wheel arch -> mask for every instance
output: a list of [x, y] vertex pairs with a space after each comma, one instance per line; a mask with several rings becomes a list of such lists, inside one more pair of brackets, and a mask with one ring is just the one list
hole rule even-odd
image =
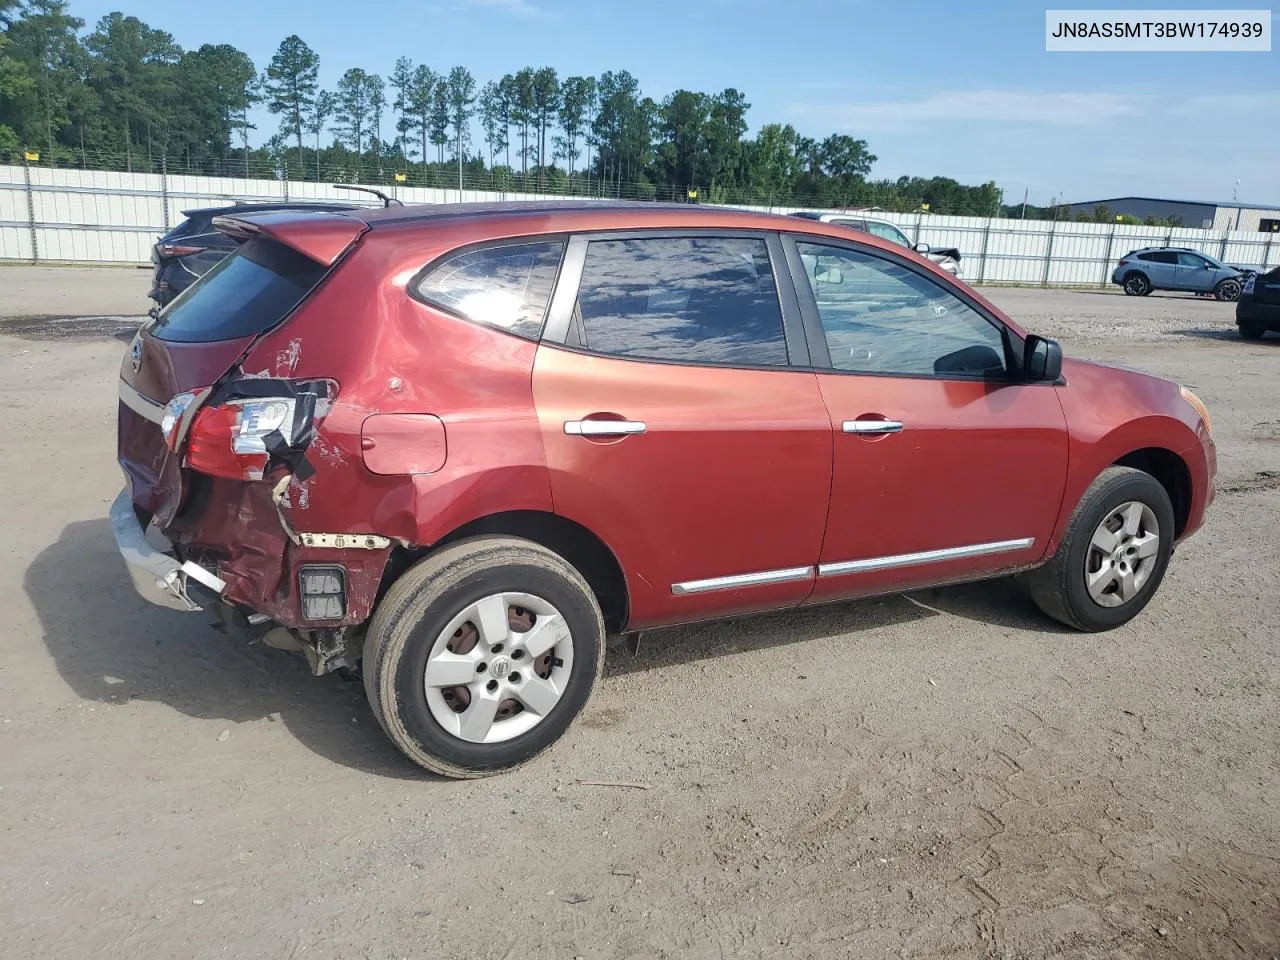
[[1134, 450], [1115, 460], [1110, 466], [1122, 466], [1140, 470], [1156, 479], [1167, 492], [1174, 509], [1175, 521], [1175, 538], [1180, 537], [1186, 528], [1190, 515], [1192, 496], [1192, 480], [1190, 468], [1183, 458], [1171, 450], [1161, 447], [1145, 447]]
[[611, 548], [593, 532], [579, 523], [554, 513], [536, 510], [516, 510], [491, 514], [470, 520], [448, 532], [429, 547], [417, 547], [399, 550], [388, 563], [382, 586], [383, 592], [407, 568], [424, 557], [462, 539], [479, 536], [510, 536], [528, 540], [549, 549], [565, 559], [583, 576], [599, 603], [607, 630], [612, 633], [621, 632], [625, 627], [629, 614], [629, 591], [621, 563]]

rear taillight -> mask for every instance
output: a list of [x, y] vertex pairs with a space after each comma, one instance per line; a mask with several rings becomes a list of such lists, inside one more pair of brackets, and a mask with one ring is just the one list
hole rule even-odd
[[159, 254], [165, 257], [181, 257], [200, 253], [204, 248], [189, 245], [160, 243], [157, 247]]
[[166, 405], [162, 414], [161, 427], [166, 447], [171, 451], [176, 451], [180, 444], [186, 424], [188, 410], [199, 395], [199, 392], [184, 392], [173, 397]]
[[258, 480], [262, 478], [269, 458], [268, 437], [277, 433], [283, 446], [292, 438], [296, 401], [290, 397], [270, 399], [232, 400], [200, 410], [193, 421], [187, 443], [186, 462], [189, 468], [205, 474], [236, 479]]
[[185, 453], [185, 467], [201, 473], [233, 479], [260, 480], [270, 470], [282, 465], [302, 478], [312, 472], [303, 455], [337, 392], [337, 384], [326, 380], [299, 381], [252, 379], [230, 382], [212, 391], [206, 390], [175, 396], [165, 410], [162, 427], [169, 450]]
[[1118, 266], [1123, 266], [1128, 265], [1129, 261], [1124, 259], [1123, 259], [1119, 261]]

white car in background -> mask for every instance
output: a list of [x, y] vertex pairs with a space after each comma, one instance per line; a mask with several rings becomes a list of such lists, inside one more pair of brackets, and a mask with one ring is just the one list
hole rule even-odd
[[942, 269], [959, 278], [961, 274], [960, 268], [961, 254], [957, 248], [934, 248], [924, 243], [913, 244], [899, 227], [889, 221], [861, 212], [844, 212], [824, 213], [816, 211], [799, 211], [791, 216], [848, 226], [854, 229], [867, 232], [925, 255]]

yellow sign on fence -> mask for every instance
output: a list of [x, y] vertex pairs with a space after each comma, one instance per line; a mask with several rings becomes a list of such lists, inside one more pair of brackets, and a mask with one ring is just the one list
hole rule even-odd
[[40, 153], [33, 151], [24, 151], [24, 159], [29, 162], [38, 162], [40, 158]]
[[407, 181], [407, 174], [403, 172], [396, 172], [394, 176], [396, 183], [403, 183]]

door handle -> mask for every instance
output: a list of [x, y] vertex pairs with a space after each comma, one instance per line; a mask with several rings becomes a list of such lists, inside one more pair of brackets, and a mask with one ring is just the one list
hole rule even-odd
[[869, 419], [844, 420], [842, 427], [844, 433], [864, 435], [872, 435], [896, 433], [902, 432], [905, 426], [901, 421]]
[[625, 436], [643, 434], [647, 431], [647, 426], [644, 422], [625, 420], [589, 420], [565, 421], [563, 427], [565, 434], [572, 436], [595, 437]]

